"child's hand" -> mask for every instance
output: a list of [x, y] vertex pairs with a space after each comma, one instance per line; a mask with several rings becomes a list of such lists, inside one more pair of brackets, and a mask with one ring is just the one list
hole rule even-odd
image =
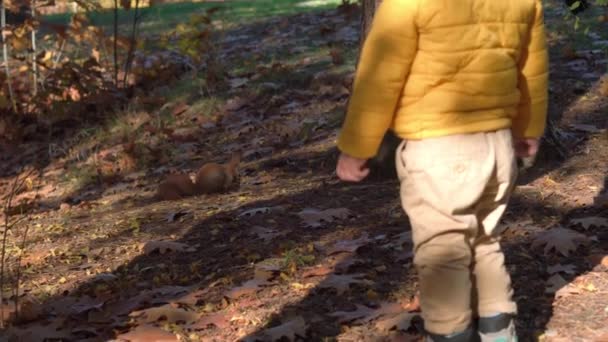
[[525, 138], [521, 139], [514, 140], [514, 144], [515, 152], [516, 156], [520, 158], [527, 158], [535, 156], [537, 154], [539, 147], [539, 138]]
[[341, 153], [337, 163], [336, 172], [339, 178], [344, 181], [353, 182], [359, 182], [365, 178], [369, 174], [370, 170], [366, 165], [367, 159], [362, 159], [353, 157], [343, 153]]

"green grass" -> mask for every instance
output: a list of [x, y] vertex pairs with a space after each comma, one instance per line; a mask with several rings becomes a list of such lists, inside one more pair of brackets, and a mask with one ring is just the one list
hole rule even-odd
[[[142, 22], [142, 29], [153, 31], [172, 28], [176, 24], [184, 21], [190, 14], [201, 13], [213, 7], [218, 7], [222, 10], [215, 14], [215, 18], [222, 20], [229, 24], [239, 24], [264, 19], [271, 17], [291, 15], [301, 12], [315, 10], [322, 10], [334, 8], [339, 4], [341, 0], [262, 0], [246, 1], [240, 0], [221, 2], [188, 2], [164, 4], [153, 7], [140, 9], [144, 16]], [[113, 10], [104, 10], [91, 13], [90, 18], [93, 24], [108, 27], [112, 25], [114, 18]], [[60, 24], [69, 22], [70, 14], [56, 14], [45, 16], [46, 21]], [[132, 18], [133, 10], [127, 11], [120, 9], [119, 14], [119, 23], [126, 26]]]

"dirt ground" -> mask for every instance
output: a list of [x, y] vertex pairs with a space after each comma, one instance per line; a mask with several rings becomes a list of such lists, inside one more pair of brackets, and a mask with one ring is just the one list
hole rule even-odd
[[[16, 238], [28, 226], [28, 245], [21, 257], [20, 321], [0, 334], [0, 340], [29, 341], [55, 340], [76, 341], [126, 340], [131, 341], [216, 341], [297, 339], [304, 341], [420, 341], [421, 324], [416, 296], [417, 278], [413, 269], [409, 225], [399, 205], [396, 179], [373, 177], [359, 184], [341, 184], [333, 173], [336, 157], [335, 141], [354, 68], [336, 61], [336, 53], [357, 47], [358, 17], [337, 10], [320, 13], [305, 13], [231, 31], [224, 52], [231, 60], [276, 51], [289, 51], [284, 60], [269, 63], [254, 92], [244, 83], [227, 92], [212, 117], [202, 117], [197, 110], [178, 110], [184, 99], [168, 103], [163, 109], [175, 113], [173, 136], [145, 129], [161, 108], [125, 114], [138, 143], [153, 146], [152, 163], [117, 176], [68, 188], [65, 175], [94, 157], [114, 165], [127, 157], [125, 141], [110, 139], [96, 145], [95, 152], [83, 157], [73, 153], [50, 159], [48, 143], [32, 142], [3, 151], [0, 157], [0, 187], [6, 195], [14, 178], [32, 168], [26, 190], [16, 197], [24, 220], [10, 237]], [[551, 132], [564, 146], [560, 153], [551, 140], [546, 141], [535, 166], [523, 172], [506, 217], [503, 244], [519, 310], [516, 322], [521, 341], [608, 341], [608, 200], [602, 196], [608, 172], [607, 94], [601, 78], [607, 61], [603, 55], [581, 50], [582, 58], [564, 58], [559, 39], [552, 37], [551, 119], [556, 124]], [[224, 161], [234, 149], [244, 151], [239, 187], [223, 194], [196, 196], [177, 201], [159, 202], [152, 198], [162, 176], [173, 171], [194, 172], [204, 161]], [[331, 46], [330, 54], [305, 56], [297, 45], [308, 38], [320, 47]], [[259, 75], [233, 73], [230, 79], [252, 82]], [[13, 311], [15, 295], [6, 292], [5, 313]], [[88, 148], [83, 139], [70, 146], [71, 152]]]

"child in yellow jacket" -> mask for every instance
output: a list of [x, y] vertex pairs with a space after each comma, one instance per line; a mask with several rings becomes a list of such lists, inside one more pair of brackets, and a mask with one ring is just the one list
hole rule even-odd
[[[341, 180], [357, 182], [367, 177], [366, 161], [375, 154], [386, 131], [391, 129], [404, 140], [396, 152], [397, 171], [401, 182], [401, 202], [411, 222], [415, 253], [414, 262], [419, 275], [421, 307], [428, 341], [480, 341], [508, 342], [517, 340], [513, 320], [516, 310], [510, 278], [506, 269], [496, 227], [505, 209], [517, 176], [516, 156], [527, 157], [535, 155], [546, 124], [548, 77], [548, 62], [541, 0], [384, 0], [378, 9], [361, 54], [348, 111], [338, 142], [341, 152], [336, 171]], [[478, 317], [477, 329], [473, 328], [473, 317]]]

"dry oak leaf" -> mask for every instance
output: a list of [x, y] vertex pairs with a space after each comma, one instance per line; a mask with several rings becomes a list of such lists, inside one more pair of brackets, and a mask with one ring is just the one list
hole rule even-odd
[[39, 342], [44, 342], [50, 340], [70, 340], [72, 337], [68, 330], [62, 328], [63, 322], [54, 322], [47, 325], [37, 324], [29, 325], [26, 327], [20, 327], [14, 326], [3, 332], [1, 342], [6, 340], [10, 341], [14, 340], [18, 341]]
[[339, 323], [347, 323], [361, 319], [369, 316], [373, 314], [376, 310], [360, 304], [356, 304], [356, 310], [352, 311], [338, 311], [330, 314], [328, 316], [337, 317]]
[[365, 276], [364, 274], [340, 275], [332, 274], [322, 281], [316, 286], [319, 288], [332, 288], [336, 289], [338, 295], [342, 295], [349, 289], [351, 284], [364, 284], [368, 285], [371, 284], [371, 281], [364, 279], [360, 279]]
[[330, 255], [340, 253], [353, 253], [357, 251], [361, 247], [368, 244], [372, 241], [367, 233], [364, 233], [360, 238], [353, 240], [345, 240], [337, 242], [334, 246], [328, 249], [327, 254]]
[[380, 317], [388, 315], [393, 316], [400, 313], [404, 310], [403, 306], [399, 303], [382, 302], [379, 308], [374, 309], [362, 305], [356, 304], [357, 309], [354, 311], [341, 311], [330, 314], [330, 316], [337, 317], [339, 322], [342, 323], [352, 322], [355, 324], [364, 324]]
[[243, 296], [255, 293], [261, 289], [263, 285], [270, 284], [265, 280], [257, 279], [253, 279], [244, 283], [240, 286], [234, 288], [227, 293], [225, 296], [233, 300]]
[[195, 252], [197, 249], [186, 244], [172, 241], [149, 241], [143, 245], [143, 252], [148, 255], [158, 250], [160, 254], [164, 254], [168, 252]]
[[547, 254], [553, 249], [564, 256], [568, 256], [571, 252], [576, 250], [579, 246], [588, 244], [590, 240], [587, 236], [572, 230], [561, 227], [556, 227], [537, 235], [531, 246], [534, 249], [544, 245], [544, 253]]
[[575, 274], [576, 266], [571, 264], [567, 265], [557, 264], [559, 265], [550, 266], [547, 268], [547, 272], [552, 275], [558, 273]]
[[225, 313], [214, 313], [212, 314], [206, 315], [202, 317], [196, 322], [190, 325], [189, 324], [189, 328], [196, 330], [202, 330], [207, 329], [209, 325], [213, 325], [220, 329], [224, 329], [230, 327], [230, 320]]
[[306, 208], [299, 212], [298, 215], [303, 222], [304, 226], [312, 228], [316, 228], [320, 227], [325, 223], [333, 222], [336, 218], [339, 219], [344, 219], [348, 218], [351, 214], [350, 210], [346, 208], [337, 208], [324, 210], [322, 211], [317, 209], [311, 208]]
[[260, 226], [254, 226], [251, 230], [259, 239], [263, 240], [264, 243], [267, 243], [273, 240], [274, 238], [285, 235], [289, 232], [286, 231], [280, 232], [277, 230]]
[[393, 241], [386, 244], [381, 247], [383, 248], [402, 249], [403, 245], [407, 244], [411, 245], [412, 243], [412, 232], [410, 231], [406, 231], [404, 232], [399, 234], [392, 238]]
[[181, 102], [174, 107], [171, 113], [173, 117], [174, 116], [177, 116], [182, 114], [186, 112], [186, 111], [190, 109], [190, 106], [186, 103]]
[[273, 328], [268, 329], [262, 332], [258, 335], [254, 336], [244, 339], [244, 342], [251, 342], [259, 340], [267, 342], [272, 342], [281, 340], [284, 337], [291, 341], [295, 341], [296, 336], [305, 337], [308, 327], [305, 321], [302, 317], [297, 317], [293, 319]]
[[303, 269], [302, 276], [304, 278], [323, 276], [329, 275], [330, 274], [334, 272], [334, 268], [323, 265], [319, 265], [321, 266], [316, 266]]
[[607, 218], [599, 217], [588, 217], [584, 218], [576, 219], [572, 220], [572, 223], [576, 225], [581, 225], [584, 229], [588, 230], [590, 227], [594, 226], [600, 228], [608, 227], [608, 220]]
[[144, 326], [139, 326], [135, 329], [131, 331], [117, 336], [117, 340], [121, 341], [140, 342], [178, 342], [179, 338], [174, 334], [161, 329], [161, 328], [150, 325], [142, 325]]
[[151, 323], [159, 321], [161, 319], [170, 323], [177, 324], [181, 323], [190, 324], [198, 319], [199, 315], [194, 312], [184, 310], [171, 304], [167, 304], [162, 306], [132, 312], [129, 316], [142, 321], [144, 323]]
[[545, 289], [545, 293], [552, 294], [558, 292], [559, 290], [564, 288], [568, 283], [565, 279], [558, 274], [555, 274], [547, 280], [547, 288]]
[[408, 312], [402, 312], [391, 317], [380, 319], [376, 324], [376, 328], [382, 331], [389, 331], [395, 328], [401, 331], [405, 331], [410, 328], [412, 319], [418, 315]]

